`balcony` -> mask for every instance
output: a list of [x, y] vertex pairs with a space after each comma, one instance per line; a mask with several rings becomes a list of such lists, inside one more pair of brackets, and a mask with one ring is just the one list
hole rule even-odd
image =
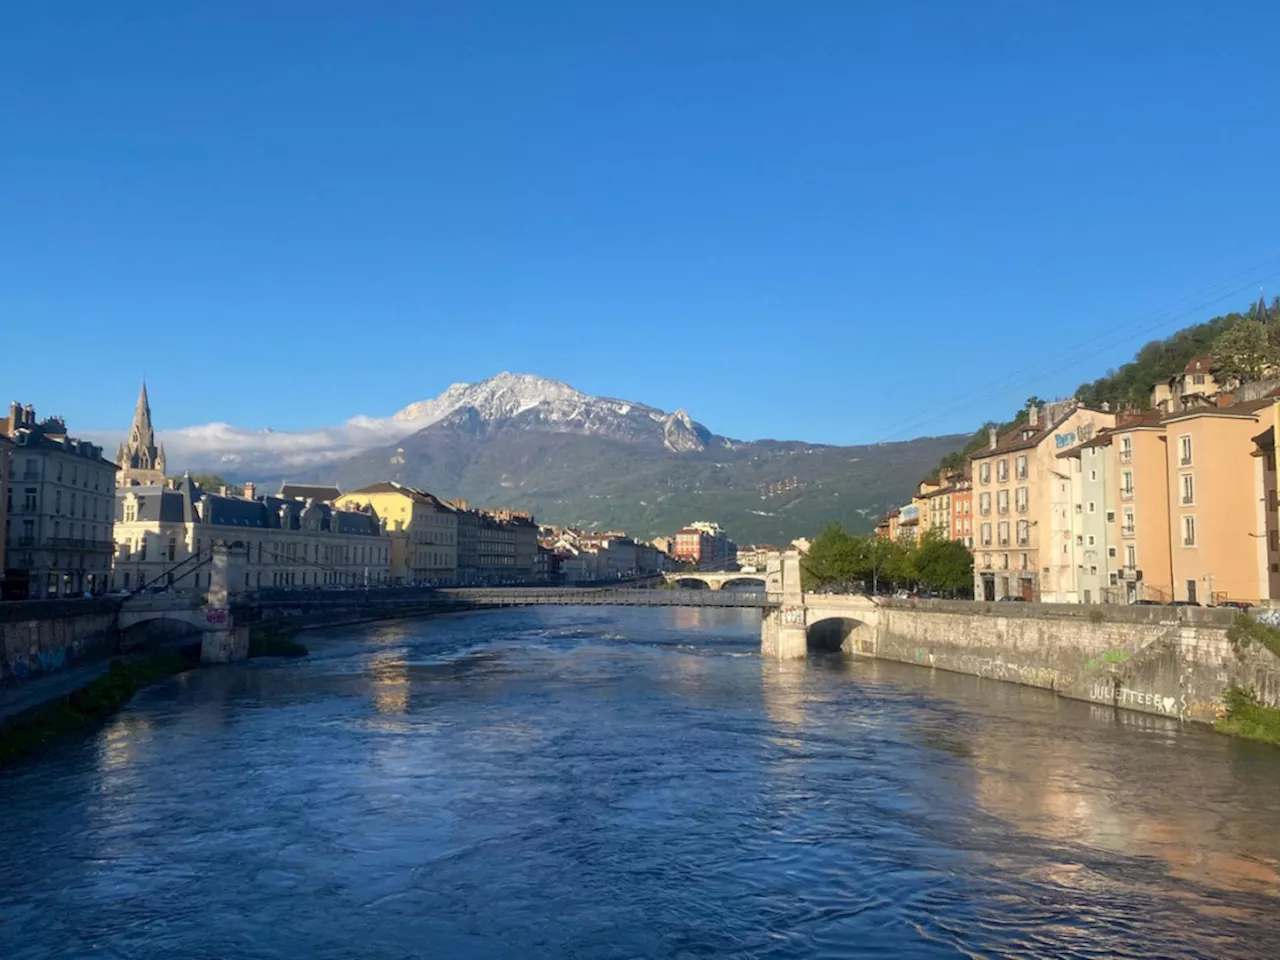
[[1132, 499], [1134, 495], [1134, 487], [1129, 487], [1127, 488], [1121, 488], [1120, 493], [1120, 499]]
[[108, 541], [101, 541], [78, 538], [60, 537], [51, 537], [46, 539], [45, 546], [51, 548], [85, 550], [93, 552], [113, 552], [113, 544]]
[[1182, 543], [1183, 547], [1192, 547], [1196, 546], [1196, 541], [1194, 537], [1184, 537]]
[[1129, 526], [1122, 526], [1121, 531], [1122, 536], [1131, 537], [1135, 535], [1135, 527], [1131, 525]]
[[22, 505], [20, 513], [34, 514], [39, 512], [38, 504], [34, 503], [26, 502]]
[[1180, 457], [1179, 464], [1182, 467], [1188, 467], [1192, 466], [1192, 458], [1189, 454], [1185, 454]]
[[35, 545], [35, 536], [20, 536], [16, 538], [16, 545], [20, 547], [30, 547]]
[[25, 471], [22, 475], [22, 480], [30, 482], [39, 480], [39, 471]]
[[1119, 458], [1120, 462], [1132, 462], [1132, 450], [1122, 448], [1119, 453]]
[[1194, 505], [1194, 496], [1184, 494], [1181, 498], [1181, 504], [1185, 506], [1189, 506]]

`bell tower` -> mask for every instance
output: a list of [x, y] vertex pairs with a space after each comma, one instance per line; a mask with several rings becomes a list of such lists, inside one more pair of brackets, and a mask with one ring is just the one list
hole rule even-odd
[[124, 486], [163, 483], [166, 469], [164, 447], [156, 447], [146, 384], [143, 380], [127, 442], [120, 444], [116, 459], [120, 472], [117, 477], [117, 486]]

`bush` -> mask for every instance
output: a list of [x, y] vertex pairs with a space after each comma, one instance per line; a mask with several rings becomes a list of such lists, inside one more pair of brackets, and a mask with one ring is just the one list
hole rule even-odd
[[1260, 704], [1254, 689], [1231, 686], [1224, 691], [1223, 696], [1227, 714], [1216, 722], [1215, 727], [1220, 732], [1249, 739], [1280, 745], [1280, 710]]

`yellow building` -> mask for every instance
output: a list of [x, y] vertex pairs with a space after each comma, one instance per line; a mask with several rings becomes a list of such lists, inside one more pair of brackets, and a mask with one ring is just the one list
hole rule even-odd
[[1202, 406], [1165, 417], [1166, 449], [1174, 599], [1210, 605], [1230, 600], [1255, 603], [1270, 596], [1264, 465], [1258, 463], [1256, 438], [1274, 423], [1274, 399], [1223, 406]]
[[1119, 596], [1126, 602], [1149, 600], [1163, 603], [1173, 599], [1173, 570], [1170, 543], [1169, 481], [1166, 430], [1159, 410], [1140, 415], [1123, 417], [1111, 434], [1113, 460], [1111, 500], [1117, 511], [1116, 543]]
[[1078, 602], [1076, 538], [1081, 522], [1075, 515], [1071, 473], [1057, 456], [1115, 424], [1115, 413], [1088, 409], [1070, 400], [1029, 408], [1027, 420], [1000, 436], [991, 428], [987, 447], [971, 455], [974, 511], [975, 598], [993, 600], [1008, 596], [1047, 602]]
[[456, 584], [458, 568], [458, 517], [454, 509], [429, 493], [393, 482], [381, 482], [343, 495], [335, 502], [338, 507], [369, 506], [385, 521], [387, 533], [391, 538], [391, 566], [393, 583], [405, 585], [416, 584]]

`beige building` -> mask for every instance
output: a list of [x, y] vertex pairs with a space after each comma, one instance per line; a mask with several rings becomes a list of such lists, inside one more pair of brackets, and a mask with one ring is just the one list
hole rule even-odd
[[196, 593], [208, 588], [213, 543], [219, 541], [231, 544], [239, 557], [244, 582], [230, 585], [237, 590], [383, 585], [390, 581], [391, 544], [373, 510], [345, 510], [311, 500], [237, 497], [203, 491], [187, 475], [180, 482], [120, 487], [116, 495], [116, 551], [113, 575], [114, 589], [134, 591], [149, 586]]
[[1140, 415], [1123, 417], [1111, 435], [1113, 468], [1110, 472], [1117, 523], [1115, 535], [1117, 584], [1121, 603], [1145, 600], [1163, 603], [1173, 600], [1173, 572], [1170, 536], [1171, 532], [1167, 440], [1161, 412], [1153, 411]]
[[1211, 357], [1207, 354], [1194, 357], [1186, 366], [1183, 372], [1153, 386], [1150, 395], [1150, 405], [1152, 409], [1164, 414], [1176, 413], [1185, 407], [1216, 397], [1222, 389], [1213, 376]]
[[74, 596], [105, 591], [109, 580], [112, 539], [112, 504], [116, 467], [102, 458], [101, 447], [68, 436], [63, 420], [51, 417], [37, 423], [34, 408], [13, 403], [6, 418], [0, 420], [0, 435], [12, 441], [6, 503], [6, 538], [7, 590], [11, 599]]
[[1114, 413], [1088, 409], [1069, 400], [1029, 409], [1027, 421], [999, 436], [991, 429], [987, 447], [971, 455], [975, 534], [975, 598], [995, 600], [1008, 595], [1047, 602], [1077, 602], [1080, 598], [1077, 581], [1076, 530], [1079, 524], [1075, 516], [1071, 474], [1057, 455], [1093, 438], [1097, 432], [1114, 424]]
[[458, 583], [459, 525], [457, 510], [429, 493], [389, 481], [374, 484], [341, 496], [334, 503], [340, 508], [363, 506], [372, 508], [385, 522], [387, 532], [391, 539], [391, 560], [392, 582], [401, 585], [454, 584]]
[[1209, 604], [1231, 601], [1257, 602], [1271, 596], [1265, 469], [1254, 455], [1258, 448], [1254, 439], [1274, 422], [1273, 399], [1220, 407], [1207, 405], [1165, 417], [1174, 599]]

